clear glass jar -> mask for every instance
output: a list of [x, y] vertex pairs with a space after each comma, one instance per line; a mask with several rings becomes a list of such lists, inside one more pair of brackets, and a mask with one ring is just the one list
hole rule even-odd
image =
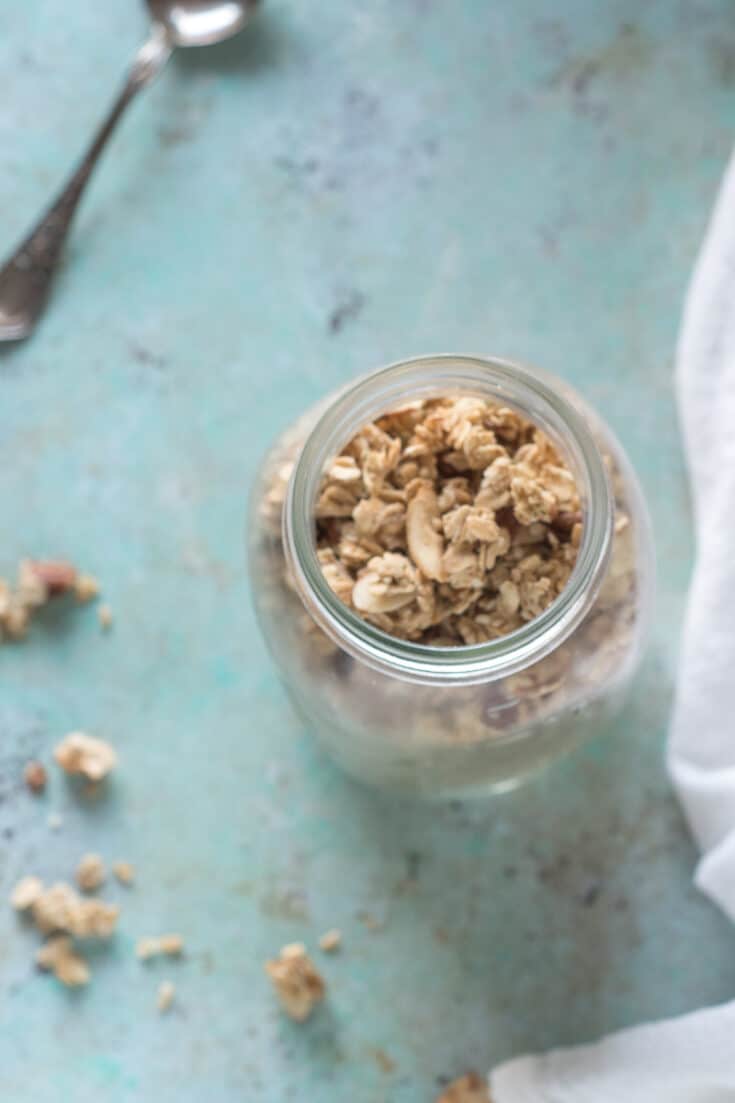
[[[295, 706], [318, 739], [348, 773], [385, 789], [428, 796], [457, 796], [505, 788], [607, 727], [622, 705], [641, 656], [650, 617], [654, 586], [652, 543], [648, 514], [635, 476], [614, 435], [569, 386], [559, 380], [506, 361], [446, 355], [411, 360], [386, 367], [345, 388], [302, 417], [270, 450], [255, 488], [249, 525], [252, 593], [261, 629]], [[541, 615], [509, 635], [473, 646], [432, 647], [392, 637], [363, 620], [338, 599], [325, 582], [316, 554], [314, 506], [325, 467], [364, 424], [411, 401], [440, 395], [474, 394], [513, 408], [544, 431], [560, 451], [576, 480], [583, 506], [583, 531], [576, 563], [565, 589]]]

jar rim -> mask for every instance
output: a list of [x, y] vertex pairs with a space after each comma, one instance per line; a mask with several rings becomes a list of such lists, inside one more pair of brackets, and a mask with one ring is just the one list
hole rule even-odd
[[[311, 616], [337, 645], [372, 668], [407, 681], [463, 685], [491, 682], [517, 672], [542, 659], [567, 639], [588, 612], [599, 590], [610, 555], [614, 521], [613, 496], [605, 462], [588, 423], [576, 407], [581, 401], [567, 384], [547, 374], [506, 359], [447, 354], [401, 360], [367, 374], [343, 388], [326, 407], [301, 448], [289, 484], [283, 518], [283, 541], [287, 561], [301, 598]], [[540, 615], [509, 634], [483, 643], [441, 648], [396, 638], [359, 617], [328, 587], [318, 559], [314, 534], [314, 505], [326, 463], [368, 422], [407, 401], [458, 392], [479, 394], [511, 406], [538, 425], [565, 453], [578, 479], [584, 521], [582, 539], [575, 566], [561, 593]]]

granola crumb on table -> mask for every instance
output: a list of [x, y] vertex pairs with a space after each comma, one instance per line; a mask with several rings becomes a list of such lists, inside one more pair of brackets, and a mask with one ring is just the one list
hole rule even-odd
[[75, 878], [80, 889], [85, 892], [94, 891], [102, 885], [106, 878], [106, 870], [102, 858], [97, 853], [87, 853], [81, 859], [76, 869]]
[[111, 607], [107, 604], [103, 603], [98, 608], [98, 619], [100, 626], [103, 631], [107, 631], [112, 627], [114, 618]]
[[47, 781], [47, 775], [46, 770], [42, 763], [34, 760], [27, 763], [25, 767], [23, 776], [26, 787], [34, 794], [41, 794], [45, 789]]
[[139, 939], [136, 945], [136, 955], [142, 962], [158, 956], [180, 956], [184, 950], [184, 939], [180, 934], [172, 933], [159, 936], [149, 936]]
[[122, 884], [126, 886], [132, 885], [135, 879], [135, 868], [131, 862], [123, 860], [118, 860], [112, 864], [112, 871], [116, 879]]
[[119, 912], [118, 907], [98, 899], [87, 899], [79, 896], [70, 884], [59, 882], [41, 890], [34, 898], [29, 907], [31, 916], [38, 930], [45, 934], [60, 932], [69, 934], [79, 938], [109, 938], [116, 928]]
[[77, 577], [74, 587], [74, 593], [77, 600], [81, 603], [85, 603], [93, 600], [100, 594], [100, 586], [98, 580], [93, 576], [89, 574], [80, 573]]
[[325, 996], [326, 988], [323, 980], [301, 943], [293, 943], [283, 947], [278, 958], [267, 962], [264, 969], [272, 982], [284, 1010], [289, 1017], [298, 1022], [302, 1022], [309, 1018], [315, 1007]]
[[73, 564], [62, 560], [46, 560], [22, 559], [18, 567], [15, 585], [0, 577], [0, 640], [19, 641], [25, 637], [34, 616], [52, 600], [73, 593], [78, 602], [89, 602], [99, 594], [99, 584], [92, 576], [81, 574]]
[[[28, 915], [41, 934], [53, 936], [62, 935], [85, 939], [94, 938], [107, 939], [114, 933], [120, 909], [101, 900], [81, 898], [71, 885], [61, 882], [46, 888], [38, 877], [26, 876], [17, 883], [10, 897], [11, 906], [17, 911]], [[65, 983], [75, 983], [62, 978], [56, 970], [55, 959], [49, 955], [59, 953], [68, 959], [71, 942], [53, 942], [49, 940], [42, 949], [43, 958], [38, 961], [47, 968], [53, 969]]]
[[172, 1006], [175, 1000], [176, 992], [175, 985], [170, 981], [164, 980], [159, 986], [157, 994], [157, 1005], [158, 1011], [162, 1014], [166, 1013]]
[[6, 595], [0, 595], [0, 604], [2, 608], [0, 612], [0, 626], [4, 637], [12, 641], [22, 640], [26, 636], [30, 621], [30, 612], [28, 607], [22, 604], [15, 594], [9, 593]]
[[43, 883], [38, 877], [32, 876], [25, 876], [15, 885], [10, 898], [11, 906], [17, 911], [21, 912], [28, 911], [43, 892]]
[[91, 782], [99, 782], [117, 765], [117, 755], [111, 745], [105, 741], [82, 732], [73, 732], [66, 736], [55, 748], [54, 757], [59, 766], [68, 774], [81, 775]]
[[65, 594], [72, 590], [76, 582], [77, 572], [75, 567], [65, 561], [40, 561], [25, 559], [19, 563], [16, 596], [26, 608], [42, 607], [52, 598]]
[[46, 941], [37, 953], [36, 960], [38, 967], [44, 971], [51, 971], [66, 987], [78, 987], [88, 984], [91, 974], [88, 964], [80, 954], [74, 949], [72, 939], [67, 935], [54, 935]]
[[332, 953], [340, 948], [342, 940], [342, 935], [339, 929], [334, 928], [327, 931], [319, 938], [319, 946], [321, 950], [327, 953]]
[[476, 1073], [470, 1072], [451, 1083], [437, 1099], [435, 1103], [492, 1103], [486, 1080], [482, 1078]]
[[325, 476], [316, 505], [318, 556], [326, 582], [339, 598], [375, 626], [400, 638], [446, 647], [478, 643], [504, 636], [540, 614], [563, 590], [575, 564], [581, 533], [581, 506], [573, 475], [547, 437], [529, 421], [510, 409], [476, 396], [455, 396], [418, 401], [382, 417], [360, 430], [331, 464]]

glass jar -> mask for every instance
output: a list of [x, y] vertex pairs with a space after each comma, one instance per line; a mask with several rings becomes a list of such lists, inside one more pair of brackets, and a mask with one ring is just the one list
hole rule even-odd
[[[395, 363], [348, 386], [305, 415], [275, 443], [267, 457], [253, 494], [249, 533], [253, 600], [263, 634], [294, 704], [317, 738], [347, 772], [365, 781], [391, 790], [428, 796], [457, 796], [511, 787], [528, 774], [605, 729], [621, 707], [640, 659], [650, 617], [654, 585], [652, 541], [648, 515], [635, 475], [614, 435], [566, 383], [506, 361], [444, 355]], [[433, 647], [396, 638], [362, 620], [334, 594], [324, 580], [316, 552], [314, 507], [325, 468], [362, 426], [387, 412], [417, 399], [471, 393], [512, 408], [543, 430], [559, 450], [575, 478], [582, 503], [583, 529], [576, 564], [562, 593], [540, 615], [506, 636], [470, 646]]]

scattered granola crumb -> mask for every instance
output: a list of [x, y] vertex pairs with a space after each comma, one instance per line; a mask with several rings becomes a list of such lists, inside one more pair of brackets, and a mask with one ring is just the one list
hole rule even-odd
[[319, 947], [325, 952], [330, 953], [336, 951], [341, 946], [342, 936], [341, 931], [337, 929], [330, 929], [321, 936], [319, 940]]
[[4, 633], [12, 642], [21, 640], [26, 636], [30, 620], [30, 614], [27, 607], [20, 603], [14, 595], [9, 600], [8, 605], [1, 624]]
[[21, 561], [19, 567], [16, 594], [22, 605], [28, 608], [35, 608], [44, 605], [51, 599], [69, 592], [74, 586], [77, 575], [76, 568], [68, 562], [60, 561], [38, 561], [26, 559]]
[[95, 853], [86, 853], [78, 864], [75, 876], [79, 888], [84, 891], [94, 891], [104, 883], [106, 876], [106, 870], [101, 857]]
[[10, 898], [11, 905], [17, 911], [23, 912], [30, 909], [43, 892], [44, 887], [42, 882], [38, 877], [32, 876], [26, 876], [19, 881], [14, 888]]
[[113, 863], [112, 868], [113, 874], [120, 883], [126, 886], [132, 885], [135, 879], [135, 869], [131, 862], [121, 860]]
[[[64, 984], [71, 987], [85, 985], [90, 980], [90, 971], [86, 961], [75, 951], [71, 936], [83, 939], [94, 938], [108, 938], [113, 934], [119, 913], [118, 908], [99, 900], [80, 898], [70, 884], [58, 883], [46, 889], [39, 878], [27, 875], [16, 885], [11, 895], [10, 902], [14, 909], [20, 912], [29, 912], [34, 924], [41, 934], [50, 936], [37, 953], [36, 962], [41, 969], [52, 972]], [[88, 855], [80, 864], [80, 871], [86, 863], [91, 871], [94, 865], [91, 859], [100, 860], [94, 855]]]
[[107, 604], [101, 604], [98, 609], [98, 617], [99, 623], [103, 631], [106, 631], [110, 629], [113, 623], [113, 615], [111, 607]]
[[48, 601], [49, 595], [46, 585], [30, 560], [22, 560], [19, 565], [15, 595], [16, 600], [27, 609], [32, 609], [40, 607]]
[[79, 574], [74, 585], [74, 591], [76, 599], [81, 603], [86, 603], [96, 598], [100, 592], [100, 586], [98, 580], [93, 576], [89, 574]]
[[55, 748], [54, 755], [56, 761], [68, 774], [79, 774], [94, 782], [101, 780], [114, 768], [117, 762], [117, 754], [109, 743], [81, 732], [73, 732], [65, 737]]
[[71, 938], [67, 935], [54, 935], [37, 951], [36, 960], [38, 967], [45, 971], [50, 971], [65, 985], [69, 987], [79, 987], [87, 984], [91, 975], [90, 970], [85, 960], [74, 948]]
[[53, 812], [47, 816], [47, 824], [50, 830], [55, 831], [59, 831], [63, 825], [63, 818], [59, 813]]
[[326, 990], [324, 982], [301, 943], [293, 943], [283, 947], [278, 958], [267, 962], [264, 969], [272, 982], [284, 1011], [295, 1021], [302, 1022], [308, 1019], [317, 1003], [324, 999]]
[[4, 621], [10, 609], [12, 597], [10, 588], [7, 582], [4, 578], [0, 578], [0, 628], [4, 623]]
[[139, 939], [136, 945], [136, 956], [143, 961], [159, 956], [178, 956], [182, 954], [184, 949], [184, 938], [179, 934], [165, 934], [161, 936], [150, 936]]
[[436, 1103], [492, 1103], [486, 1081], [476, 1073], [470, 1072], [451, 1083], [436, 1101]]
[[162, 953], [169, 956], [178, 956], [182, 954], [184, 949], [184, 938], [179, 934], [164, 934], [159, 940]]
[[28, 763], [24, 769], [24, 781], [28, 789], [35, 794], [39, 794], [43, 792], [46, 786], [47, 780], [47, 775], [46, 770], [42, 763], [34, 760]]
[[80, 938], [108, 938], [114, 933], [120, 909], [99, 899], [86, 899], [79, 896], [70, 884], [59, 882], [46, 889], [36, 896], [31, 905], [31, 913], [36, 926], [44, 934], [59, 932], [70, 934]]
[[138, 940], [136, 944], [136, 955], [138, 959], [144, 961], [159, 955], [161, 952], [159, 939], [154, 937], [145, 937]]
[[81, 601], [89, 600], [99, 592], [98, 584], [90, 576], [80, 575], [72, 564], [61, 560], [43, 560], [23, 559], [19, 564], [15, 586], [11, 585], [4, 579], [0, 578], [0, 643], [4, 638], [13, 642], [24, 639], [34, 615], [52, 600], [71, 592]]
[[164, 1014], [171, 1008], [174, 1002], [176, 994], [175, 985], [170, 981], [163, 981], [158, 988], [157, 999], [157, 1007], [160, 1013]]

